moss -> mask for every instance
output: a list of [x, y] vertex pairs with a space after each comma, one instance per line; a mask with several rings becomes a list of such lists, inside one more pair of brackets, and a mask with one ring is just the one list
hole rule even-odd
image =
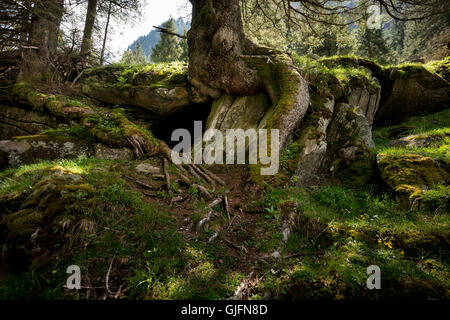
[[384, 154], [379, 154], [377, 162], [382, 176], [384, 180], [396, 193], [398, 201], [404, 206], [408, 206], [422, 199], [423, 194], [426, 190], [443, 183], [448, 183], [450, 177], [449, 172], [440, 166], [439, 163], [431, 158], [412, 154], [400, 156], [391, 156]]
[[83, 85], [88, 87], [91, 86], [101, 86], [99, 85], [121, 88], [130, 88], [139, 86], [151, 89], [160, 88], [167, 88], [179, 85], [187, 85], [187, 64], [180, 62], [174, 62], [172, 63], [149, 64], [143, 65], [116, 65], [91, 69], [86, 72], [83, 78]]
[[93, 137], [98, 141], [113, 147], [131, 147], [135, 150], [137, 154], [141, 153], [154, 154], [157, 150], [159, 143], [157, 139], [148, 131], [141, 128], [132, 122], [124, 115], [123, 110], [119, 109], [114, 110], [104, 109], [98, 107], [94, 108], [80, 101], [68, 97], [44, 94], [37, 91], [30, 87], [25, 83], [19, 83], [14, 89], [12, 95], [14, 99], [25, 99], [33, 108], [42, 109], [54, 115], [64, 117], [69, 123], [73, 120], [80, 121], [72, 129], [68, 129], [56, 131], [50, 131], [50, 135], [55, 136], [60, 133], [65, 133], [72, 134], [76, 132], [82, 131], [81, 127], [88, 131], [79, 137], [88, 138], [91, 142]]
[[448, 56], [444, 59], [439, 61], [431, 61], [424, 66], [441, 77], [448, 82], [450, 82], [450, 56]]

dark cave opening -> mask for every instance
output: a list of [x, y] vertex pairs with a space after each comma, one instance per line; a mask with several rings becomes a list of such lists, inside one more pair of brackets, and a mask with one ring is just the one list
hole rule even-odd
[[194, 121], [202, 121], [202, 133], [205, 131], [207, 119], [211, 111], [211, 103], [205, 103], [203, 104], [193, 104], [183, 110], [173, 114], [169, 115], [163, 119], [153, 122], [151, 129], [152, 132], [157, 139], [165, 141], [170, 148], [172, 148], [177, 145], [180, 141], [171, 141], [172, 133], [177, 129], [185, 129], [189, 131], [193, 142], [194, 136]]

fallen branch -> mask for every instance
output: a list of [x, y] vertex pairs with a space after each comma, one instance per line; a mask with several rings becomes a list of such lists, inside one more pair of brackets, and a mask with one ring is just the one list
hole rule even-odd
[[214, 241], [219, 235], [219, 232], [216, 231], [208, 240], [208, 243], [210, 243]]
[[110, 265], [108, 271], [106, 275], [105, 284], [106, 284], [106, 288], [107, 292], [104, 297], [104, 299], [105, 301], [108, 296], [108, 294], [112, 294], [112, 293], [109, 288], [109, 278], [112, 267], [115, 257], [114, 255], [113, 258], [111, 260]]

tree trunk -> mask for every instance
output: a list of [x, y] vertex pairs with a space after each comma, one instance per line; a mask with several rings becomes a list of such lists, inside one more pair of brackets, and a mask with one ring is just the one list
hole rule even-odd
[[112, 1], [110, 1], [109, 4], [107, 18], [104, 35], [101, 53], [100, 58], [100, 65], [103, 65], [104, 61], [104, 60], [106, 45], [107, 38], [109, 25], [110, 21], [111, 12], [112, 8]]
[[253, 43], [245, 36], [241, 15], [240, 0], [190, 0], [193, 8], [191, 29], [188, 33], [189, 57], [189, 82], [204, 95], [216, 98], [225, 93], [237, 96], [249, 96], [265, 91], [271, 100], [272, 106], [270, 110], [265, 116], [259, 126], [263, 128], [280, 130], [280, 147], [285, 146], [305, 115], [309, 104], [308, 86], [296, 69], [290, 57], [286, 54], [277, 50], [258, 46]]
[[92, 39], [94, 26], [97, 13], [97, 6], [98, 0], [88, 0], [88, 6], [86, 15], [85, 24], [83, 35], [81, 48], [80, 53], [83, 59], [88, 55], [92, 48]]
[[23, 61], [18, 79], [24, 79], [32, 77], [36, 77], [40, 74], [44, 74], [52, 65], [55, 60], [58, 40], [59, 29], [64, 11], [64, 0], [42, 0], [36, 2], [32, 12], [32, 19], [29, 38], [29, 45], [22, 50]]
[[191, 28], [188, 33], [189, 57], [189, 74], [191, 83], [195, 86], [204, 94], [216, 98], [224, 92], [242, 96], [255, 94], [261, 89], [262, 83], [255, 71], [247, 67], [241, 56], [252, 53], [254, 46], [246, 37], [243, 30], [239, 0], [190, 0], [193, 7]]

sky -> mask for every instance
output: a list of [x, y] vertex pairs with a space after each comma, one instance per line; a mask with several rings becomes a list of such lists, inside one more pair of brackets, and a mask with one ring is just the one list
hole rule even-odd
[[152, 26], [157, 26], [171, 17], [175, 18], [180, 17], [188, 17], [191, 8], [188, 0], [146, 0], [146, 4], [142, 9], [140, 18], [134, 21], [116, 22], [112, 24], [113, 28], [113, 33], [108, 44], [108, 48], [114, 56], [114, 61], [120, 60], [120, 58], [127, 47], [139, 37], [145, 35], [152, 30]]

